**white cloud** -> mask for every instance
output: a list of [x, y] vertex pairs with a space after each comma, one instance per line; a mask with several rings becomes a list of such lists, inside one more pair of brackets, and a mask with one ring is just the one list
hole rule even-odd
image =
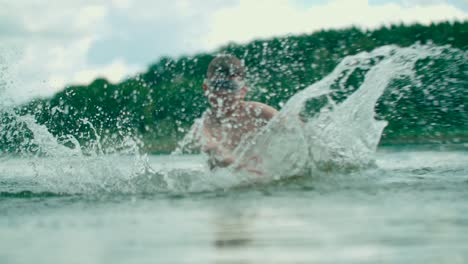
[[102, 21], [108, 13], [108, 9], [104, 6], [100, 5], [89, 5], [91, 6], [86, 6], [82, 8], [79, 10], [75, 20], [75, 25], [78, 30], [85, 30], [90, 28], [102, 22]]
[[129, 8], [129, 7], [131, 3], [131, 1], [129, 0], [112, 0], [112, 5], [114, 8], [121, 9], [125, 9]]
[[326, 3], [312, 6], [307, 8], [292, 4], [286, 0], [259, 0], [253, 1], [241, 0], [237, 6], [224, 8], [215, 13], [212, 18], [211, 30], [204, 40], [206, 47], [213, 48], [230, 41], [245, 42], [255, 39], [289, 34], [308, 33], [321, 29], [341, 28], [353, 25], [365, 28], [372, 28], [387, 24], [398, 22], [410, 23], [417, 22], [426, 24], [435, 21], [459, 19], [458, 20], [468, 19], [468, 14], [446, 3], [435, 2], [429, 5], [411, 5], [392, 3], [377, 5], [369, 5], [368, 0], [332, 0]]
[[131, 73], [135, 73], [137, 71], [142, 69], [136, 66], [130, 66], [120, 59], [116, 59], [116, 60], [109, 64], [102, 67], [94, 67], [76, 72], [73, 76], [73, 82], [78, 83], [83, 82], [88, 83], [92, 81], [97, 77], [104, 77], [111, 82], [115, 83], [121, 80], [126, 77]]
[[116, 59], [116, 60], [109, 64], [104, 66], [93, 66], [77, 71], [67, 78], [63, 75], [56, 75], [52, 74], [47, 81], [48, 84], [52, 86], [57, 88], [61, 88], [65, 87], [68, 83], [90, 83], [97, 78], [105, 78], [112, 83], [116, 83], [122, 80], [123, 78], [128, 77], [130, 73], [135, 73], [141, 69], [136, 66], [130, 66], [120, 59]]
[[448, 2], [445, 0], [399, 0], [404, 4], [402, 5], [409, 6], [427, 5], [439, 4], [443, 4]]
[[[14, 54], [5, 62], [0, 62], [8, 66], [9, 85], [3, 95], [7, 94], [18, 102], [37, 96], [47, 96], [69, 84], [85, 84], [97, 77], [104, 77], [113, 82], [117, 82], [143, 68], [163, 55], [175, 56], [195, 50], [200, 50], [203, 46], [195, 41], [196, 37], [202, 33], [208, 18], [206, 14], [210, 14], [217, 8], [234, 0], [224, 0], [207, 2], [199, 0], [189, 1], [142, 0], [138, 1], [128, 0], [114, 0], [105, 2], [97, 0], [69, 1], [53, 0], [45, 2], [38, 0], [1, 2], [0, 15], [0, 23], [7, 26], [0, 29], [0, 58], [7, 53]], [[96, 54], [103, 58], [98, 59]]]
[[8, 73], [4, 74], [8, 84], [2, 95], [10, 97], [13, 101], [20, 102], [36, 97], [48, 96], [61, 89], [68, 84], [83, 84], [91, 81], [98, 76], [106, 77], [115, 82], [136, 71], [137, 67], [126, 64], [122, 61], [115, 60], [105, 65], [91, 65], [88, 60], [88, 54], [91, 47], [107, 30], [106, 18], [110, 9], [103, 5], [97, 5], [92, 1], [72, 2], [55, 2], [39, 5], [39, 2], [31, 2], [28, 6], [21, 2], [9, 3], [9, 9], [18, 11], [14, 13], [0, 10], [0, 16], [11, 24], [16, 26], [15, 30], [6, 31], [0, 30], [0, 37], [4, 40], [0, 44], [0, 56], [5, 58], [0, 66], [7, 66]]

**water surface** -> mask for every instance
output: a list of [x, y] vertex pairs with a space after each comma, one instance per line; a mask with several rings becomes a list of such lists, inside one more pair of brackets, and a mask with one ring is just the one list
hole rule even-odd
[[[28, 169], [35, 160], [11, 159], [0, 162], [0, 236], [2, 240], [0, 250], [1, 263], [267, 263], [466, 263], [468, 259], [468, 153], [465, 145], [452, 147], [392, 147], [380, 148], [376, 155], [377, 167], [348, 173], [334, 173], [319, 175], [307, 175], [261, 184], [191, 193], [171, 192], [126, 192], [122, 189], [83, 191], [83, 187], [77, 188], [77, 193], [57, 192], [45, 185], [33, 184], [35, 176]], [[150, 156], [149, 161], [150, 166], [182, 170], [201, 166], [199, 157]], [[132, 157], [120, 157], [121, 171], [131, 170]], [[69, 185], [62, 190], [73, 190]]]

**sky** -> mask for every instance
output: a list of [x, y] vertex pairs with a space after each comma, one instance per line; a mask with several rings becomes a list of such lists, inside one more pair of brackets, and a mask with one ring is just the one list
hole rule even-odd
[[163, 56], [177, 57], [204, 52], [211, 52], [230, 42], [245, 43], [255, 39], [261, 39], [292, 34], [310, 33], [322, 29], [336, 29], [354, 26], [373, 28], [392, 23], [427, 23], [448, 20], [468, 21], [468, 0], [101, 0], [0, 0], [0, 77], [6, 85], [0, 89], [0, 96], [8, 97], [17, 102], [37, 97], [49, 96], [70, 84], [87, 84], [98, 77], [104, 77], [113, 82], [118, 82], [127, 77], [142, 71]]

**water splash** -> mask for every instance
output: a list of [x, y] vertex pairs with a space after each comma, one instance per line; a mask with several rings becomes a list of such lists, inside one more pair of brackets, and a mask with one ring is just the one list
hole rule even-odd
[[[19, 116], [11, 111], [7, 112], [33, 133], [25, 142], [25, 146], [33, 145], [49, 158], [44, 158], [40, 155], [28, 160], [30, 172], [26, 172], [32, 184], [39, 187], [38, 191], [69, 194], [78, 193], [93, 193], [97, 194], [113, 192], [132, 193], [189, 192], [229, 188], [237, 186], [266, 182], [293, 176], [310, 176], [339, 171], [341, 172], [365, 168], [374, 165], [374, 157], [382, 132], [386, 125], [386, 120], [375, 120], [375, 106], [377, 101], [393, 81], [401, 79], [411, 82], [417, 82], [415, 67], [416, 63], [427, 58], [439, 57], [449, 48], [427, 45], [414, 45], [410, 47], [385, 46], [372, 51], [346, 57], [328, 76], [299, 92], [288, 101], [278, 115], [251, 141], [243, 143], [235, 152], [238, 158], [236, 164], [229, 168], [210, 171], [203, 159], [177, 155], [189, 148], [197, 136], [195, 131], [190, 131], [180, 144], [180, 148], [166, 160], [156, 160], [139, 154], [139, 140], [131, 136], [109, 149], [101, 144], [101, 138], [91, 120], [80, 120], [81, 124], [88, 127], [93, 131], [95, 140], [87, 145], [91, 150], [85, 150], [73, 136], [66, 135], [56, 138], [44, 126], [37, 123], [33, 116]], [[352, 94], [342, 101], [334, 99], [334, 93], [350, 89], [348, 82], [358, 72], [364, 72], [364, 78]], [[263, 176], [253, 175], [244, 171], [231, 169], [240, 164], [250, 162], [252, 156], [256, 156], [260, 162], [253, 165], [263, 172]], [[10, 128], [0, 127], [0, 133]]]
[[[20, 114], [16, 111], [12, 102], [4, 92], [9, 84], [9, 77], [8, 72], [2, 68], [0, 72], [0, 160], [0, 174], [2, 178], [0, 182], [0, 193], [19, 193], [31, 191], [35, 193], [70, 194], [92, 193], [99, 194], [118, 191], [127, 193], [138, 192], [133, 185], [128, 184], [129, 180], [139, 174], [145, 166], [142, 162], [145, 157], [140, 155], [139, 150], [141, 143], [134, 135], [121, 133], [123, 140], [103, 147], [101, 143], [101, 137], [90, 120], [83, 119], [77, 120], [83, 126], [88, 126], [94, 134], [95, 140], [91, 140], [86, 146], [82, 146], [78, 140], [72, 135], [55, 135], [43, 124], [39, 124], [35, 117], [29, 114]], [[59, 112], [66, 114], [64, 110], [57, 107], [53, 109], [52, 114]], [[122, 155], [131, 156], [122, 163]], [[12, 186], [19, 186], [20, 189], [10, 190]]]
[[[363, 52], [353, 56], [346, 57], [328, 76], [293, 96], [286, 104], [279, 114], [253, 142], [245, 144], [239, 152], [240, 156], [239, 163], [245, 162], [250, 156], [259, 156], [264, 161], [260, 165], [262, 171], [276, 179], [294, 175], [309, 174], [316, 174], [332, 171], [345, 171], [368, 167], [374, 165], [374, 155], [384, 128], [387, 123], [383, 120], [375, 120], [375, 106], [377, 101], [393, 80], [402, 78], [415, 80], [415, 62], [430, 57], [437, 57], [444, 51], [445, 47], [414, 45], [406, 48], [402, 48], [395, 46], [386, 46], [376, 49], [371, 52]], [[348, 89], [345, 85], [352, 74], [358, 70], [366, 72], [363, 82], [357, 90], [342, 102], [338, 103], [333, 100], [331, 94], [335, 91], [330, 88], [337, 84], [343, 90]], [[321, 107], [315, 108], [315, 112], [307, 112], [306, 103], [322, 102]]]

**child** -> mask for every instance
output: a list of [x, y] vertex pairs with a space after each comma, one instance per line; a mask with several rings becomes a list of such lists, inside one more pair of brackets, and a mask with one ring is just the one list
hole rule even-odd
[[[210, 168], [221, 167], [226, 167], [234, 163], [236, 159], [234, 152], [241, 142], [245, 142], [251, 138], [277, 114], [277, 110], [267, 105], [258, 102], [244, 101], [248, 88], [245, 84], [245, 69], [240, 60], [234, 56], [230, 55], [219, 55], [211, 61], [208, 67], [206, 78], [203, 85], [203, 89], [211, 107], [204, 114], [201, 123], [201, 135], [200, 140], [202, 150], [209, 155], [209, 162]], [[251, 172], [260, 173], [253, 168], [245, 168]]]

